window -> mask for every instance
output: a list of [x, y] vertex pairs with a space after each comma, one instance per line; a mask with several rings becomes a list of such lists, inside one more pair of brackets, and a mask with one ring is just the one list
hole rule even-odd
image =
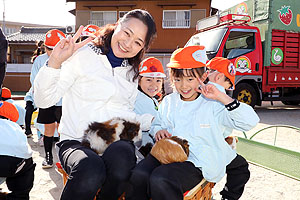
[[223, 57], [225, 57], [229, 59], [235, 58], [255, 50], [255, 33], [251, 32], [245, 32], [235, 31], [231, 31], [227, 40], [225, 44], [225, 47], [223, 53]]
[[190, 28], [190, 19], [191, 13], [190, 15], [190, 10], [164, 10], [163, 13], [163, 22], [162, 24], [163, 28]]
[[128, 11], [119, 11], [119, 19], [123, 17]]
[[107, 24], [116, 23], [117, 21], [117, 12], [115, 11], [93, 11], [92, 10], [90, 19], [92, 19], [87, 23], [96, 25], [100, 27], [105, 25]]

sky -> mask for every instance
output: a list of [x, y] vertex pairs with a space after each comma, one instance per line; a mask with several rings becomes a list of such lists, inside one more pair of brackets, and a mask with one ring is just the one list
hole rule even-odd
[[[70, 2], [66, 3], [66, 0], [0, 0], [0, 20], [3, 21], [3, 13], [5, 13], [5, 21], [9, 21], [26, 23], [59, 26], [64, 26], [75, 25], [75, 16], [68, 12], [70, 10], [75, 9], [75, 2]], [[212, 7], [219, 8], [217, 9], [223, 10], [239, 3], [244, 0], [212, 0]]]

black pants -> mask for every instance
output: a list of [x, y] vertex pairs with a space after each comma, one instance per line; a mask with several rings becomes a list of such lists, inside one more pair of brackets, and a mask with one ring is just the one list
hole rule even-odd
[[203, 178], [201, 170], [195, 167], [192, 162], [173, 163], [165, 165], [161, 165], [153, 156], [149, 154], [146, 158], [139, 163], [133, 171], [130, 180], [130, 184], [132, 185], [132, 189], [126, 193], [126, 199], [133, 200], [148, 200], [152, 197], [152, 200], [183, 200], [183, 193], [191, 189], [200, 182]]
[[[161, 165], [153, 156], [149, 155], [140, 162], [133, 171], [130, 180], [130, 184], [132, 185], [132, 189], [126, 194], [126, 200], [148, 200], [152, 197], [152, 200], [165, 200], [169, 199], [176, 200], [183, 200], [183, 193], [191, 189], [199, 183], [203, 178], [201, 170], [195, 167], [191, 162], [175, 163], [165, 165]], [[239, 199], [243, 192], [245, 185], [249, 179], [250, 174], [247, 161], [242, 156], [238, 155], [226, 168], [227, 178], [227, 182], [224, 188], [221, 192], [222, 197], [232, 200]]]
[[125, 141], [118, 141], [113, 143], [107, 148], [102, 157], [98, 155], [89, 148], [81, 146], [80, 142], [72, 140], [66, 140], [56, 144], [59, 148], [59, 159], [65, 171], [70, 175], [62, 193], [61, 198], [67, 200], [71, 199], [90, 200], [94, 198], [98, 190], [101, 188], [101, 191], [97, 198], [103, 200], [116, 199], [124, 192], [128, 185], [128, 180], [131, 174], [131, 170], [134, 168], [136, 160], [133, 143]]
[[25, 115], [25, 129], [28, 134], [31, 133], [31, 125], [32, 115], [35, 110], [36, 110], [38, 109], [34, 108], [33, 103], [32, 101], [26, 101], [26, 105], [25, 110], [26, 110]]
[[34, 163], [33, 162], [32, 158], [26, 159], [8, 156], [6, 156], [0, 155], [0, 177], [6, 177], [6, 184], [8, 188], [8, 189], [12, 192], [7, 195], [7, 199], [10, 200], [29, 200], [29, 193], [31, 190], [33, 186], [34, 180], [34, 172], [36, 164]]
[[226, 198], [230, 200], [236, 200], [240, 198], [241, 197], [244, 190], [245, 185], [248, 181], [250, 177], [250, 172], [248, 168], [249, 164], [247, 162], [242, 156], [238, 155], [237, 155], [233, 161], [226, 167], [227, 181], [224, 188], [220, 193], [222, 197]]
[[129, 180], [132, 171], [136, 165], [135, 147], [132, 141], [119, 140], [113, 143], [105, 150], [102, 157], [104, 161], [106, 168], [106, 178], [105, 182], [97, 199], [104, 200], [116, 200], [126, 191], [129, 186]]

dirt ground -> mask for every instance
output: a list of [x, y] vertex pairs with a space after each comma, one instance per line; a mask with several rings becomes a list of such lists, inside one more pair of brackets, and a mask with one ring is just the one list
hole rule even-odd
[[[241, 200], [269, 200], [273, 199], [280, 200], [291, 200], [300, 199], [300, 181], [293, 179], [250, 163], [251, 178], [247, 184]], [[28, 141], [33, 151], [33, 159], [37, 164], [35, 172], [35, 177], [34, 186], [30, 194], [31, 200], [59, 200], [63, 187], [62, 178], [60, 173], [54, 167], [50, 169], [42, 169], [41, 164], [44, 158], [44, 149], [38, 145], [36, 131], [33, 127], [34, 134], [33, 138], [29, 138]], [[281, 103], [277, 103], [272, 107], [269, 102], [260, 107], [257, 107], [256, 110], [261, 119], [259, 125], [253, 130], [246, 134], [250, 136], [258, 130], [267, 126], [277, 124], [283, 124], [300, 127], [300, 106], [291, 107], [282, 105]], [[300, 132], [295, 133], [295, 132], [283, 137], [277, 136], [278, 140], [276, 141], [283, 147], [288, 148], [300, 152]], [[213, 190], [213, 199], [218, 200], [221, 198], [219, 194], [223, 187], [226, 181], [226, 176], [220, 182], [216, 184]], [[266, 143], [273, 142], [272, 137], [273, 133], [268, 134], [257, 135], [257, 139]], [[242, 137], [242, 133], [238, 132], [233, 133]], [[19, 101], [20, 105], [25, 105], [23, 101]], [[57, 162], [57, 158], [55, 155], [54, 162]], [[5, 185], [1, 185], [0, 187], [5, 189]]]

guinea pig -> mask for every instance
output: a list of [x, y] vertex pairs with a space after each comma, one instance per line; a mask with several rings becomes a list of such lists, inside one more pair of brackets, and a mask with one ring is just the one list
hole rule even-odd
[[189, 145], [187, 140], [174, 136], [168, 138], [164, 138], [156, 142], [153, 146], [150, 152], [150, 154], [156, 158], [159, 162], [163, 164], [167, 164], [175, 162], [183, 162], [187, 160], [189, 153]]
[[109, 145], [114, 142], [118, 140], [126, 140], [136, 142], [141, 140], [142, 135], [139, 122], [127, 120], [120, 118], [114, 118], [113, 119], [100, 123], [96, 122], [91, 123], [85, 131], [82, 141], [82, 145], [90, 148], [98, 154], [102, 154]]

